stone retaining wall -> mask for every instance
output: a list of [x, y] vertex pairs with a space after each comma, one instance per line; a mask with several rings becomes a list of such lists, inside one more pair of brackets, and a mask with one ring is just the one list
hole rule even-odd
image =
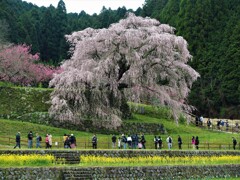
[[138, 150], [123, 150], [125, 149], [117, 150], [74, 150], [68, 149], [70, 150], [0, 150], [0, 155], [3, 154], [20, 154], [18, 155], [27, 154], [51, 154], [55, 156], [56, 157], [65, 157], [66, 155], [77, 158], [81, 156], [79, 155], [92, 155], [96, 156], [117, 157], [134, 157], [143, 156], [141, 157], [148, 156], [165, 156], [174, 157], [195, 156], [220, 156], [227, 155], [240, 156], [240, 151], [201, 151], [196, 151], [198, 150], [193, 151], [189, 151], [169, 150], [142, 150], [144, 149]]
[[221, 178], [240, 177], [240, 165], [216, 165], [214, 166], [170, 166], [148, 167], [95, 167], [83, 168], [79, 167], [53, 168], [0, 168], [0, 176], [2, 180], [8, 180], [12, 179], [25, 180], [33, 179], [37, 180], [44, 179], [52, 180], [83, 179], [95, 179], [99, 180], [104, 179], [141, 179], [145, 180], [158, 179], [200, 179], [205, 178], [209, 179], [214, 178]]
[[17, 154], [21, 155], [28, 154], [51, 154], [56, 157], [56, 161], [59, 159], [65, 159], [65, 163], [68, 164], [79, 164], [80, 162], [80, 156], [83, 155], [106, 156], [104, 157], [135, 157], [142, 156], [140, 157], [149, 156], [165, 156], [174, 157], [195, 156], [216, 156], [229, 155], [240, 156], [240, 151], [183, 151], [175, 150], [171, 151], [167, 150], [162, 151], [158, 150], [0, 150], [0, 155], [3, 154]]
[[[205, 178], [209, 179], [214, 178], [219, 178], [240, 177], [240, 165], [209, 165], [207, 166], [168, 166], [136, 167], [88, 167], [84, 168], [76, 166], [74, 167], [54, 167], [42, 168], [44, 167], [34, 168], [27, 167], [21, 168], [0, 168], [0, 176], [2, 180], [13, 180], [11, 179], [26, 180], [32, 179], [41, 180], [46, 179], [50, 180], [85, 179], [134, 179], [141, 179], [145, 180], [154, 179], [200, 179]], [[0, 150], [0, 154], [51, 154], [57, 158], [66, 158], [66, 163], [72, 164], [71, 163], [79, 164], [80, 160], [80, 155], [89, 155], [119, 157], [153, 156], [210, 156], [233, 155], [240, 156], [240, 151], [176, 151], [140, 150], [79, 150], [81, 151], [75, 150]]]

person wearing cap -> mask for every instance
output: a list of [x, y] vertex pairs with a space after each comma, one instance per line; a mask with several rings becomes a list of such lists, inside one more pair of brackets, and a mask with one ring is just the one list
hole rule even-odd
[[70, 138], [69, 142], [70, 140], [70, 148], [73, 148], [71, 149], [76, 148], [76, 139], [74, 135], [72, 134], [71, 134]]
[[16, 135], [16, 146], [15, 144], [14, 149], [17, 147], [19, 147], [20, 150], [21, 147], [20, 142], [21, 140], [20, 133], [19, 131]]

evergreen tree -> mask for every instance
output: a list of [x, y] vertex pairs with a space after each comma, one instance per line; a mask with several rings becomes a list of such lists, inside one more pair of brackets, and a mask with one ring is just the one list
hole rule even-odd
[[64, 0], [60, 0], [57, 7], [56, 12], [55, 19], [56, 33], [55, 31], [57, 38], [57, 44], [59, 48], [57, 52], [58, 54], [58, 59], [56, 59], [55, 63], [58, 63], [67, 57], [67, 52], [68, 48], [64, 35], [66, 34], [67, 28], [67, 13], [65, 5], [66, 4], [62, 1]]
[[41, 39], [40, 46], [40, 53], [41, 59], [45, 62], [49, 62], [49, 60], [51, 60], [53, 61], [51, 62], [55, 64], [58, 58], [58, 48], [56, 31], [55, 21], [54, 17], [55, 9], [53, 6], [50, 6], [45, 12], [42, 19], [41, 20], [40, 39]]

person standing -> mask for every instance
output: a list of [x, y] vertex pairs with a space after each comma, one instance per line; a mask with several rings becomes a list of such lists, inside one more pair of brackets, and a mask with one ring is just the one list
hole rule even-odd
[[156, 135], [154, 138], [154, 141], [155, 149], [158, 149], [158, 139]]
[[191, 141], [193, 149], [195, 149], [195, 138], [196, 137], [192, 136], [192, 140]]
[[46, 135], [45, 141], [46, 147], [47, 150], [49, 147], [49, 137], [47, 133]]
[[135, 150], [138, 146], [139, 139], [138, 134], [136, 134], [132, 136], [132, 137], [133, 142], [132, 140], [134, 148]]
[[161, 149], [162, 147], [162, 140], [161, 136], [158, 136], [158, 148]]
[[121, 149], [121, 137], [118, 137], [118, 149]]
[[135, 149], [136, 149], [137, 144], [136, 143], [136, 135], [134, 134], [131, 136], [132, 140], [132, 148]]
[[67, 134], [65, 133], [63, 137], [63, 143], [64, 147], [63, 145], [64, 148], [68, 148], [67, 140], [68, 138]]
[[196, 150], [197, 149], [199, 149], [199, 140], [198, 136], [196, 136], [195, 143]]
[[115, 150], [116, 146], [116, 141], [117, 139], [115, 135], [113, 135], [112, 138], [112, 148], [114, 148]]
[[21, 140], [20, 133], [19, 131], [16, 135], [16, 146], [15, 144], [14, 149], [17, 147], [19, 147], [20, 150], [21, 147], [20, 142]]
[[203, 120], [204, 121], [202, 114], [199, 119], [200, 126], [204, 125], [203, 124]]
[[93, 149], [97, 149], [97, 138], [95, 134], [94, 135], [92, 138], [92, 145]]
[[42, 139], [40, 135], [37, 133], [36, 134], [36, 148], [41, 148], [41, 143]]
[[28, 148], [32, 148], [33, 146], [33, 134], [31, 130], [30, 133], [29, 131], [27, 138], [28, 136]]
[[50, 148], [52, 148], [52, 135], [50, 134], [48, 134], [49, 147]]
[[235, 150], [236, 149], [237, 141], [234, 137], [232, 137], [233, 143], [233, 149]]
[[210, 130], [211, 124], [211, 122], [210, 117], [207, 121], [208, 130], [209, 128]]
[[178, 143], [179, 149], [182, 149], [182, 140], [179, 134], [178, 137]]
[[132, 148], [132, 138], [129, 134], [127, 138], [128, 147], [129, 149]]
[[230, 130], [229, 129], [229, 123], [227, 119], [226, 121], [226, 131]]
[[71, 149], [77, 148], [76, 147], [76, 139], [74, 135], [72, 134], [71, 134], [70, 138], [69, 142], [70, 140], [70, 145]]
[[122, 136], [122, 140], [121, 141], [123, 149], [126, 149], [127, 145], [126, 147], [127, 143], [127, 139], [125, 135], [123, 133]]
[[166, 139], [168, 146], [169, 151], [172, 147], [172, 143], [173, 141], [171, 137], [171, 136], [167, 136], [169, 137]]
[[146, 149], [145, 143], [146, 143], [145, 137], [143, 133], [141, 136], [141, 140], [140, 141], [142, 145], [142, 148], [145, 149]]

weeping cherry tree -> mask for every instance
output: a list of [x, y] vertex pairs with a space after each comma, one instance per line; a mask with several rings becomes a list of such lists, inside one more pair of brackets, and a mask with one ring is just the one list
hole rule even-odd
[[70, 121], [73, 123], [81, 123], [83, 119], [90, 118], [94, 120], [95, 125], [102, 126], [109, 128], [117, 128], [121, 123], [122, 113], [120, 109], [123, 102], [129, 101], [136, 102], [141, 102], [142, 98], [148, 97], [157, 99], [160, 104], [171, 107], [175, 119], [177, 120], [181, 111], [191, 111], [192, 107], [186, 103], [186, 98], [194, 81], [199, 77], [199, 74], [186, 63], [192, 58], [187, 48], [187, 42], [180, 36], [174, 35], [174, 28], [161, 23], [154, 19], [137, 17], [133, 14], [129, 13], [126, 19], [120, 20], [120, 22], [112, 25], [107, 29], [96, 29], [88, 28], [82, 31], [75, 32], [65, 37], [71, 45], [70, 51], [72, 55], [71, 59], [65, 61], [62, 66], [64, 70], [62, 73], [55, 76], [49, 84], [55, 88], [51, 98], [52, 104], [50, 110], [50, 114], [56, 119], [62, 121]]

